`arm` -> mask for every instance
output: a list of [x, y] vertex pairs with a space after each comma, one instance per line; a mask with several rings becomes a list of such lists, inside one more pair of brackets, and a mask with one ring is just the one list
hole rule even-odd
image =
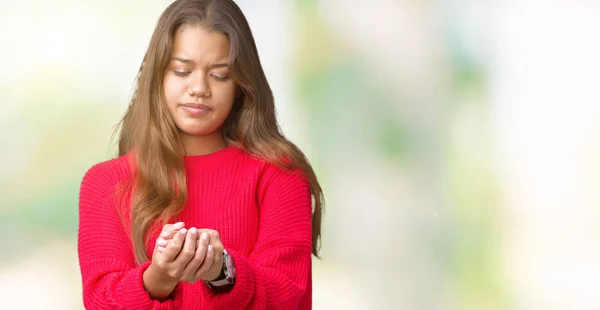
[[308, 182], [301, 178], [285, 172], [273, 166], [266, 171], [258, 191], [258, 201], [260, 205], [260, 223], [258, 240], [252, 253], [247, 258], [228, 250], [234, 259], [237, 272], [235, 283], [231, 291], [226, 293], [213, 292], [207, 285], [202, 287], [205, 298], [213, 309], [310, 309], [312, 282], [311, 284], [312, 206]]
[[174, 281], [163, 276], [153, 268], [152, 263], [143, 273], [142, 279], [144, 288], [152, 299], [157, 300], [163, 301], [171, 295], [175, 288], [178, 282]]
[[[125, 230], [116, 209], [115, 191], [118, 181], [115, 173], [122, 167], [117, 167], [113, 160], [93, 167], [85, 174], [80, 191], [79, 214], [78, 253], [83, 285], [83, 301], [86, 309], [178, 309], [181, 303], [178, 289], [173, 293], [173, 297], [162, 302], [151, 298], [144, 286], [144, 274], [153, 275], [147, 273], [150, 261], [136, 267], [130, 239]], [[151, 287], [160, 280], [147, 282]]]

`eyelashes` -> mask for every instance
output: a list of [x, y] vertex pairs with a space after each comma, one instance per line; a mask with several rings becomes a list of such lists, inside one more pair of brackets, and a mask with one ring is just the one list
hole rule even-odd
[[[173, 72], [176, 76], [181, 77], [187, 77], [192, 73], [189, 71], [185, 71], [173, 70]], [[229, 77], [217, 75], [215, 74], [210, 74], [211, 77], [216, 81], [223, 82], [228, 80], [229, 78]]]
[[214, 75], [216, 74], [211, 74], [211, 77], [217, 81], [224, 82], [222, 81], [226, 81], [230, 78], [224, 76]]
[[187, 71], [183, 71], [173, 70], [173, 72], [176, 76], [181, 77], [186, 77], [192, 72]]

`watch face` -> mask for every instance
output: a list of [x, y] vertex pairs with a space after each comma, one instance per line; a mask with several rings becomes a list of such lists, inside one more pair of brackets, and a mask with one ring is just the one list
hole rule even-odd
[[229, 253], [224, 252], [224, 260], [226, 265], [227, 271], [227, 278], [235, 278], [236, 274], [236, 271], [235, 266], [233, 261], [233, 257], [228, 254]]

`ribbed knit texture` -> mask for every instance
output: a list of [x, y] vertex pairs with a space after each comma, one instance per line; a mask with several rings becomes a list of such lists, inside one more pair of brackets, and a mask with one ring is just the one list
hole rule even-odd
[[[81, 186], [79, 207], [80, 221], [78, 240], [78, 251], [83, 284], [83, 297], [85, 309], [310, 309], [312, 302], [311, 251], [311, 199], [308, 181], [253, 157], [241, 150], [230, 146], [209, 155], [185, 157], [188, 189], [188, 203], [176, 221], [184, 221], [186, 228], [207, 228], [219, 231], [224, 248], [233, 256], [238, 271], [234, 289], [226, 293], [214, 293], [202, 280], [193, 284], [180, 283], [170, 298], [162, 302], [151, 299], [143, 286], [142, 275], [150, 263], [136, 265], [129, 232], [124, 227], [116, 207], [130, 208], [128, 204], [118, 204], [116, 199], [128, 199], [115, 194], [119, 184], [132, 179], [131, 156], [124, 156], [95, 165], [86, 173]], [[153, 233], [153, 243], [147, 251], [150, 257], [159, 231]], [[121, 214], [130, 214], [126, 208]]]

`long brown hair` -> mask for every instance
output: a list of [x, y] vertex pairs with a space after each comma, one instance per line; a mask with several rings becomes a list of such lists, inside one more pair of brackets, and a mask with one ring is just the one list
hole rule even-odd
[[150, 229], [158, 223], [164, 224], [182, 210], [187, 199], [186, 178], [181, 143], [177, 128], [167, 109], [163, 88], [163, 80], [171, 55], [175, 33], [182, 26], [199, 25], [228, 36], [230, 44], [230, 70], [239, 90], [239, 94], [228, 117], [221, 128], [226, 143], [243, 149], [249, 153], [285, 169], [296, 169], [309, 181], [313, 204], [312, 231], [312, 252], [317, 258], [320, 246], [321, 224], [324, 201], [322, 190], [310, 163], [298, 147], [284, 137], [277, 122], [273, 95], [262, 68], [253, 36], [247, 21], [239, 7], [231, 0], [176, 0], [164, 11], [157, 24], [137, 76], [135, 90], [126, 113], [120, 123], [119, 156], [132, 152], [135, 160], [134, 178], [130, 184], [133, 191], [131, 210], [131, 229], [134, 251], [138, 264], [149, 260], [146, 251]]

